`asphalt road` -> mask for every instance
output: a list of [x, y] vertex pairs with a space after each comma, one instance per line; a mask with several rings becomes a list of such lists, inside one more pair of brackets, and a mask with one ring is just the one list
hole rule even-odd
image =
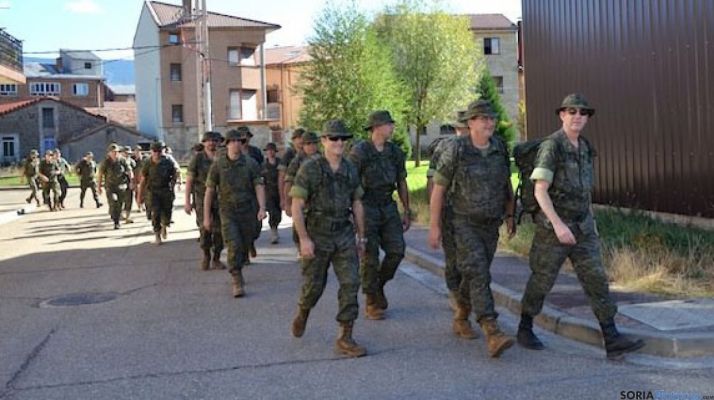
[[[466, 342], [451, 335], [451, 319], [440, 279], [406, 262], [386, 291], [390, 301], [387, 321], [356, 320], [355, 339], [368, 349], [369, 356], [353, 360], [335, 355], [337, 284], [332, 275], [322, 299], [312, 313], [303, 339], [289, 335], [301, 279], [287, 225], [281, 229], [282, 244], [268, 245], [266, 232], [258, 243], [259, 258], [245, 269], [247, 297], [235, 300], [230, 294], [229, 275], [224, 271], [200, 271], [194, 219], [177, 208], [167, 244], [158, 247], [150, 244], [153, 238], [148, 222], [135, 212], [135, 223], [114, 231], [105, 209], [77, 209], [77, 191], [70, 191], [69, 209], [55, 214], [40, 209], [0, 225], [0, 399], [300, 399], [304, 398], [447, 399], [622, 399], [659, 391], [714, 395], [714, 370], [706, 362], [692, 366], [651, 358], [629, 358], [622, 362], [606, 361], [603, 350], [541, 332], [548, 349], [536, 353], [515, 346], [499, 359], [488, 359], [482, 338]], [[114, 299], [103, 303], [56, 307], [46, 303], [70, 294], [106, 296]], [[515, 333], [517, 318], [505, 311], [500, 319], [506, 332]], [[24, 192], [0, 192], [0, 204], [12, 206]]]

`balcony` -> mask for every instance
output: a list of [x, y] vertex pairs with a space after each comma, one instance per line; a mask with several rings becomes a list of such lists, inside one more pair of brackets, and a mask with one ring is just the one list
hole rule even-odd
[[0, 28], [0, 83], [25, 83], [26, 81], [23, 72], [22, 42]]

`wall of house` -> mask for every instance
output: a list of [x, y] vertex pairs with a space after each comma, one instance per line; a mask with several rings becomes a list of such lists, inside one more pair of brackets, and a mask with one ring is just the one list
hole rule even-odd
[[[102, 107], [104, 103], [104, 85], [102, 85], [100, 79], [72, 78], [28, 77], [25, 84], [17, 84], [17, 96], [0, 96], [0, 104], [4, 103], [15, 102], [24, 99], [36, 98], [37, 96], [30, 95], [30, 84], [39, 82], [56, 83], [60, 85], [60, 94], [57, 98], [79, 107]], [[73, 85], [78, 83], [86, 83], [88, 86], [88, 94], [85, 96], [77, 96], [73, 94]]]
[[[103, 64], [101, 60], [88, 60], [75, 58], [63, 52], [60, 52], [60, 56], [62, 60], [62, 64], [64, 73], [68, 73], [80, 75], [88, 75], [103, 76]], [[85, 63], [90, 63], [92, 68], [85, 68]]]
[[[139, 49], [134, 51], [135, 87], [135, 92], [137, 111], [137, 126], [140, 131], [156, 136], [160, 135], [162, 94], [160, 82], [162, 75], [160, 57], [160, 52]], [[159, 31], [146, 4], [142, 8], [133, 43], [134, 47], [159, 45]]]
[[[280, 122], [278, 128], [285, 130], [290, 129], [296, 129], [299, 125], [299, 115], [303, 102], [303, 97], [296, 92], [298, 82], [300, 81], [302, 64], [288, 64], [286, 65], [274, 65], [266, 67], [266, 82], [268, 90], [273, 89], [277, 89], [279, 94], [279, 103], [275, 106], [279, 107]], [[269, 103], [268, 108], [272, 107]]]
[[80, 140], [71, 142], [64, 144], [60, 147], [65, 158], [73, 164], [79, 161], [88, 150], [93, 152], [95, 161], [99, 162], [106, 158], [106, 149], [110, 143], [116, 143], [125, 146], [130, 146], [134, 147], [137, 143], [153, 141], [152, 139], [140, 136], [133, 132], [119, 127], [110, 125], [87, 136], [82, 137]]

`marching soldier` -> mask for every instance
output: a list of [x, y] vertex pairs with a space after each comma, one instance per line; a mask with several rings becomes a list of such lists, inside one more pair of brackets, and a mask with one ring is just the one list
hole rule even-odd
[[290, 216], [290, 207], [286, 204], [287, 192], [285, 189], [285, 173], [293, 158], [302, 151], [303, 145], [302, 136], [306, 131], [302, 128], [296, 128], [291, 135], [291, 141], [292, 145], [287, 147], [281, 159], [281, 163], [279, 166], [279, 172], [278, 179], [280, 191], [281, 204], [281, 208], [287, 212]]
[[[58, 177], [61, 173], [60, 167], [56, 160], [56, 159], [52, 150], [46, 150], [45, 157], [39, 164], [39, 175], [43, 188], [43, 197], [50, 211], [58, 211], [61, 209], [60, 204], [60, 195], [61, 189], [58, 181]], [[50, 192], [52, 193], [52, 197], [50, 199]]]
[[32, 149], [26, 159], [24, 164], [23, 177], [26, 179], [31, 191], [30, 196], [26, 200], [27, 204], [31, 203], [32, 199], [35, 199], [37, 208], [40, 204], [38, 192], [40, 191], [37, 180], [39, 179], [39, 166], [40, 162], [38, 156], [40, 155], [36, 149]]
[[171, 221], [174, 198], [175, 200], [174, 188], [177, 178], [180, 173], [175, 163], [162, 153], [166, 145], [161, 141], [152, 143], [151, 148], [152, 154], [143, 164], [141, 173], [142, 175], [138, 198], [142, 202], [146, 188], [150, 187], [152, 221], [153, 231], [155, 235], [155, 244], [160, 245], [162, 241], [167, 239], [167, 229]]
[[279, 173], [278, 168], [281, 162], [280, 158], [276, 157], [277, 147], [272, 141], [265, 146], [266, 157], [263, 163], [261, 172], [265, 183], [266, 209], [269, 215], [269, 224], [271, 231], [271, 244], [277, 244], [279, 239], [278, 234], [278, 227], [282, 218], [282, 210], [280, 204], [280, 198], [278, 182], [278, 177]]
[[65, 209], [64, 201], [66, 197], [69, 186], [68, 182], [66, 178], [65, 174], [70, 172], [70, 165], [64, 157], [63, 159], [60, 149], [56, 148], [54, 151], [54, 156], [57, 164], [58, 164], [60, 172], [57, 176], [57, 180], [60, 188], [59, 208]]
[[119, 155], [120, 146], [115, 143], [111, 143], [107, 149], [107, 156], [104, 161], [100, 164], [98, 178], [98, 192], [101, 196], [104, 187], [106, 190], [106, 195], [111, 218], [114, 223], [114, 229], [119, 229], [119, 223], [121, 214], [126, 196], [126, 192], [133, 180], [133, 173], [127, 161]]
[[87, 189], [91, 189], [92, 196], [98, 209], [103, 205], [99, 200], [97, 192], [97, 184], [96, 179], [97, 167], [96, 163], [93, 159], [93, 154], [91, 151], [86, 153], [83, 159], [76, 165], [75, 169], [80, 178], [80, 208], [83, 208], [85, 195]]

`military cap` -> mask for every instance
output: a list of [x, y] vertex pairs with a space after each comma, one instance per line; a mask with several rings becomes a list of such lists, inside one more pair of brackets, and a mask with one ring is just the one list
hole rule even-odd
[[451, 125], [455, 128], [468, 128], [468, 126], [464, 121], [463, 119], [466, 113], [466, 110], [460, 110], [458, 111], [457, 112], [457, 117], [455, 122], [451, 123]]
[[119, 151], [120, 148], [118, 144], [114, 143], [110, 143], [107, 148], [107, 152], [115, 151]]
[[135, 151], [142, 151], [143, 149], [140, 145], [136, 145], [134, 148]]
[[53, 155], [54, 153], [54, 151], [50, 149], [49, 149], [45, 151], [45, 156], [49, 155]]
[[558, 114], [563, 110], [567, 108], [574, 108], [581, 109], [589, 111], [590, 116], [594, 115], [595, 109], [590, 106], [586, 98], [581, 94], [577, 93], [573, 93], [566, 96], [563, 100], [560, 107], [556, 110], [556, 114]]
[[298, 137], [302, 137], [302, 135], [306, 132], [305, 129], [301, 128], [297, 128], [292, 132], [291, 139], [294, 139]]
[[216, 141], [222, 142], [224, 141], [224, 137], [223, 136], [220, 132], [214, 131], [212, 133], [212, 139]]
[[364, 128], [365, 131], [369, 130], [376, 126], [382, 125], [395, 122], [390, 115], [389, 111], [383, 110], [379, 110], [371, 113], [368, 118], [368, 121]]
[[132, 152], [132, 147], [130, 146], [124, 146], [122, 151], [125, 152], [129, 153]]
[[328, 121], [323, 125], [322, 136], [329, 137], [341, 137], [350, 138], [353, 136], [348, 130], [345, 125], [343, 121], [339, 119], [334, 119]]
[[233, 140], [237, 140], [246, 139], [248, 138], [247, 134], [245, 130], [238, 129], [234, 129], [229, 131], [226, 133], [226, 139], [225, 137], [226, 142]]
[[39, 155], [39, 154], [38, 150], [34, 149], [33, 149], [30, 151], [30, 155], [35, 155], [35, 156]]
[[206, 131], [202, 136], [201, 142], [210, 141], [214, 140], [215, 134], [221, 135], [216, 132], [210, 131]]
[[464, 113], [460, 120], [461, 122], [465, 122], [472, 118], [483, 116], [495, 118], [497, 115], [490, 101], [484, 99], [480, 99], [470, 103]]
[[246, 138], [250, 138], [254, 136], [253, 135], [249, 127], [247, 126], [240, 126], [236, 129], [239, 131], [245, 134]]
[[302, 136], [303, 140], [303, 144], [317, 143], [319, 141], [318, 134], [314, 132], [305, 132]]
[[269, 142], [271, 143], [267, 143], [264, 149], [265, 151], [272, 150], [277, 151], [277, 147], [275, 143]]
[[61, 150], [59, 148], [55, 148], [54, 151], [54, 153], [61, 153]]
[[161, 150], [166, 147], [165, 143], [162, 141], [156, 141], [151, 144], [151, 147], [150, 147], [152, 151]]
[[93, 152], [89, 151], [85, 153], [85, 157], [93, 157]]

